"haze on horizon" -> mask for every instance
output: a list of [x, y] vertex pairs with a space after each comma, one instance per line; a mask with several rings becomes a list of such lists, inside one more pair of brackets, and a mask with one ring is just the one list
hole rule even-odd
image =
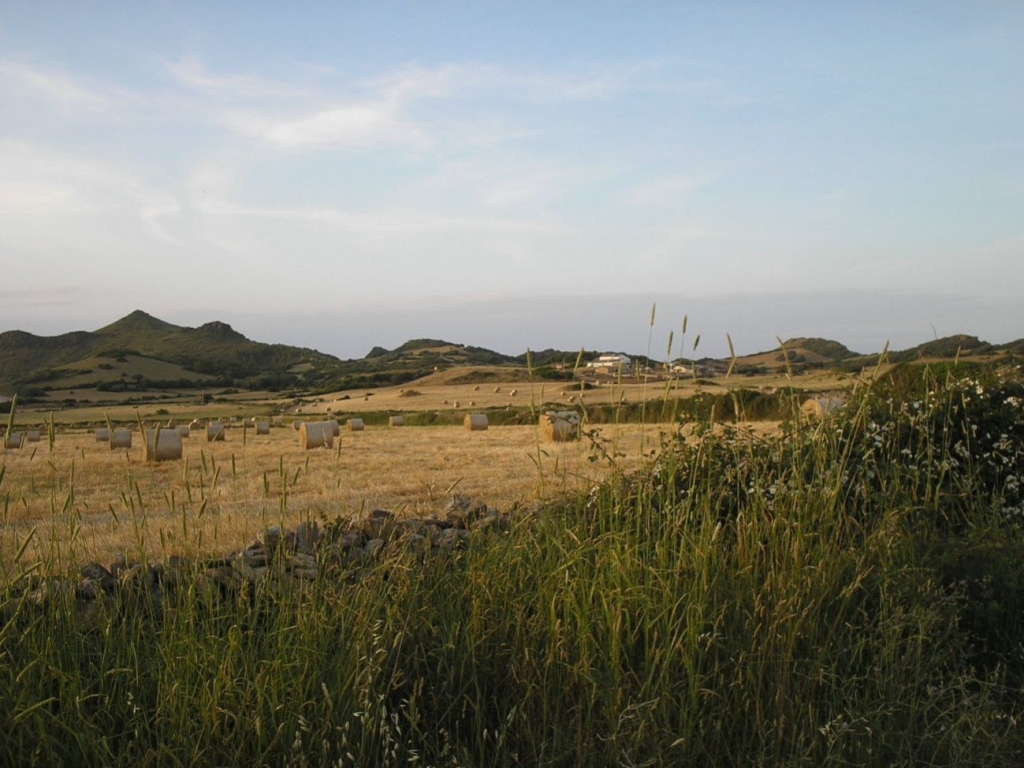
[[443, 338], [517, 354], [528, 346], [646, 351], [651, 303], [659, 305], [651, 352], [660, 355], [685, 314], [704, 354], [722, 356], [728, 331], [742, 354], [773, 347], [776, 335], [832, 337], [861, 352], [908, 347], [936, 336], [967, 333], [1000, 343], [1024, 336], [1024, 31], [1024, 5], [992, 1], [829, 4], [763, 3], [458, 3], [142, 4], [8, 3], [0, 6], [0, 331], [16, 328], [44, 335], [99, 328], [137, 308], [184, 326], [222, 319], [256, 340], [309, 346], [346, 358], [418, 337]]

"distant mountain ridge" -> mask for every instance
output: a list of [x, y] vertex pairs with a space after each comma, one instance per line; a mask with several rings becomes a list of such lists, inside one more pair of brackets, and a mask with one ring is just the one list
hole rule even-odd
[[[255, 389], [297, 388], [325, 391], [403, 383], [435, 371], [458, 366], [526, 366], [528, 362], [536, 369], [556, 368], [571, 370], [581, 352], [550, 349], [510, 356], [484, 348], [429, 338], [412, 339], [392, 350], [375, 345], [363, 359], [343, 360], [313, 349], [252, 341], [222, 321], [211, 321], [194, 328], [174, 325], [138, 309], [120, 319], [93, 332], [76, 331], [46, 338], [15, 329], [0, 333], [0, 392], [7, 394], [27, 388], [60, 389], [89, 386], [89, 375], [97, 377], [92, 383], [116, 391], [153, 387], [238, 386]], [[865, 355], [852, 351], [838, 341], [812, 337], [795, 337], [772, 350], [738, 358], [737, 372], [836, 366], [852, 370], [877, 362], [879, 354]], [[967, 335], [954, 335], [888, 354], [893, 362], [1003, 354], [1024, 355], [1024, 339], [997, 346]], [[583, 364], [600, 354], [597, 350], [582, 353]], [[162, 366], [136, 364], [138, 360], [161, 361]], [[638, 364], [647, 361], [641, 354], [632, 356]]]

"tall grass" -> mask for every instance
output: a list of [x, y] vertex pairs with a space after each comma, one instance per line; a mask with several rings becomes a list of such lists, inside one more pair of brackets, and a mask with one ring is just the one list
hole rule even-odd
[[690, 765], [1019, 765], [1024, 744], [1019, 722], [1024, 665], [1020, 644], [1024, 590], [1019, 473], [1024, 466], [1024, 421], [1019, 384], [923, 379], [863, 392], [839, 418], [762, 439], [739, 429], [707, 430], [700, 441], [671, 440], [647, 470], [553, 505], [499, 534], [481, 533], [466, 552], [432, 554], [423, 562], [400, 555], [362, 573], [329, 572], [303, 590], [251, 585], [227, 599], [202, 577], [163, 578], [103, 601], [87, 616], [71, 590], [51, 585], [58, 596], [45, 611], [18, 597], [41, 582], [27, 573], [4, 585], [0, 647], [0, 764], [595, 766]]

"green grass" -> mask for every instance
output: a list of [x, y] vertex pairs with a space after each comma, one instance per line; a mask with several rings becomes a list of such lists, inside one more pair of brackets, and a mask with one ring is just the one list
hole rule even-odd
[[548, 508], [500, 534], [481, 535], [466, 552], [388, 561], [356, 579], [325, 575], [302, 593], [255, 586], [229, 600], [217, 599], [200, 579], [165, 586], [162, 611], [149, 588], [129, 591], [86, 621], [66, 589], [47, 611], [16, 600], [33, 576], [6, 562], [0, 647], [0, 763], [62, 765], [389, 765], [500, 766], [785, 765], [1020, 765], [1024, 748], [1020, 718], [1024, 632], [1024, 504], [1018, 480], [1024, 468], [1024, 387], [1014, 382], [937, 380], [926, 376], [861, 393], [838, 419], [760, 440], [741, 430], [709, 431], [699, 443], [669, 441], [649, 468]]

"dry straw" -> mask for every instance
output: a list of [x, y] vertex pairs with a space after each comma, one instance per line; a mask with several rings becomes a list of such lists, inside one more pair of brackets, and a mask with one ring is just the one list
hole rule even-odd
[[347, 421], [347, 429], [350, 431], [362, 431], [365, 429], [365, 425], [363, 419], [359, 418], [352, 418]]
[[580, 433], [579, 429], [580, 425], [579, 415], [573, 411], [564, 411], [562, 412], [547, 412], [540, 417], [539, 426], [544, 439], [549, 442], [565, 442], [579, 439]]
[[809, 420], [821, 420], [839, 410], [844, 405], [844, 401], [841, 397], [835, 396], [825, 396], [811, 399], [805, 402], [802, 407], [802, 411], [805, 417]]
[[465, 429], [469, 431], [483, 431], [488, 429], [488, 417], [484, 414], [467, 414], [464, 420]]
[[219, 422], [210, 422], [206, 428], [206, 437], [208, 442], [219, 441], [225, 441], [226, 432], [225, 431], [225, 426]]
[[109, 431], [109, 446], [111, 450], [122, 449], [128, 449], [132, 447], [132, 432], [126, 428], [117, 428]]
[[181, 435], [176, 428], [160, 428], [158, 429], [147, 429], [145, 434], [144, 453], [144, 459], [148, 462], [155, 462], [171, 460], [180, 460], [182, 456], [182, 442]]
[[389, 427], [395, 427], [404, 426], [404, 416], [400, 415], [389, 417]]
[[299, 431], [300, 446], [306, 450], [314, 448], [323, 447], [329, 448], [333, 446], [333, 440], [334, 434], [332, 422], [306, 422], [301, 424]]

